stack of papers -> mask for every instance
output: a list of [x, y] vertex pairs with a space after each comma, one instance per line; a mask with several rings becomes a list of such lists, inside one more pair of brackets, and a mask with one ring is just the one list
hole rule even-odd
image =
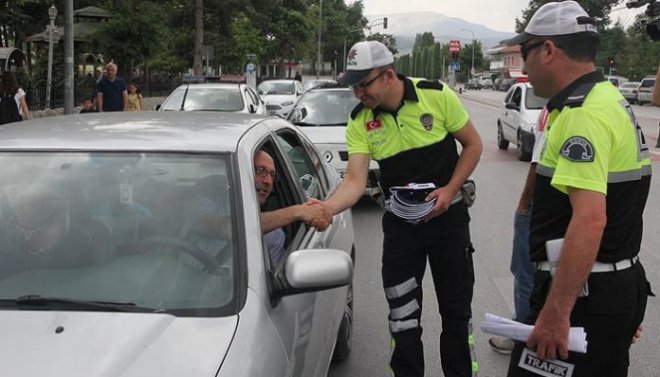
[[416, 220], [422, 218], [432, 211], [437, 200], [434, 198], [428, 201], [424, 199], [436, 188], [434, 183], [426, 183], [418, 184], [412, 183], [406, 186], [395, 186], [390, 188], [391, 196], [389, 206], [390, 211], [399, 217], [408, 220]]
[[[509, 319], [487, 313], [485, 321], [480, 323], [479, 327], [484, 332], [495, 335], [506, 337], [523, 342], [526, 342], [533, 329], [533, 326], [525, 324]], [[587, 347], [586, 333], [582, 327], [571, 327], [569, 331], [569, 336], [568, 349], [573, 352], [586, 353]]]

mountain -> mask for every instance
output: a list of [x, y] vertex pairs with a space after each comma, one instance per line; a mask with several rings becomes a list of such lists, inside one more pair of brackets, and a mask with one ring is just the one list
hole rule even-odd
[[399, 53], [405, 54], [411, 52], [416, 35], [425, 32], [432, 32], [436, 42], [446, 43], [450, 40], [460, 40], [462, 45], [472, 42], [472, 33], [460, 29], [471, 30], [474, 34], [474, 38], [482, 42], [484, 50], [498, 45], [500, 41], [513, 37], [516, 33], [496, 31], [479, 24], [472, 23], [459, 18], [451, 17], [435, 12], [411, 12], [407, 13], [366, 15], [368, 19], [372, 20], [388, 16], [388, 29], [383, 30], [380, 26], [371, 31], [391, 34], [396, 37]]

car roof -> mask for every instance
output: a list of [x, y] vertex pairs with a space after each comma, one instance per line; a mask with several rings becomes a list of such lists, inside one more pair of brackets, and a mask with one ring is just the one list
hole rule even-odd
[[1, 126], [0, 150], [44, 150], [143, 151], [200, 152], [234, 152], [240, 139], [246, 131], [267, 117], [250, 114], [207, 112], [160, 112], [145, 111], [141, 112], [113, 112], [78, 114], [34, 119], [24, 122], [9, 123]]
[[293, 83], [298, 80], [290, 79], [273, 79], [269, 80], [265, 80], [260, 83], [267, 83], [265, 82], [272, 83], [272, 82], [279, 83]]
[[192, 83], [188, 84], [183, 84], [176, 88], [179, 89], [184, 89], [187, 87], [190, 89], [198, 89], [196, 88], [202, 89], [206, 88], [210, 89], [229, 88], [233, 89], [240, 88], [241, 85], [244, 85], [244, 83]]

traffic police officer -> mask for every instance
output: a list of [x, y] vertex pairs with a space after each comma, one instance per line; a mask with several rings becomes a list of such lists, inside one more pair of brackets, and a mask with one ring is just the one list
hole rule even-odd
[[[633, 335], [642, 321], [650, 288], [638, 257], [642, 234], [642, 216], [649, 190], [651, 175], [649, 153], [641, 130], [629, 105], [616, 89], [596, 69], [594, 62], [599, 39], [597, 30], [588, 14], [574, 1], [547, 3], [537, 10], [523, 33], [511, 40], [510, 44], [520, 44], [526, 71], [536, 94], [548, 99], [549, 116], [541, 157], [537, 166], [530, 239], [530, 254], [537, 268], [531, 300], [531, 314], [527, 321], [535, 326], [526, 344], [518, 343], [513, 351], [508, 376], [627, 376], [628, 353]], [[569, 326], [585, 327], [588, 345], [586, 354], [567, 352]], [[549, 245], [561, 245], [559, 261], [554, 265], [548, 263]]]
[[[442, 321], [440, 344], [442, 366], [445, 377], [472, 376], [472, 368], [468, 336], [474, 278], [468, 209], [465, 203], [450, 204], [476, 166], [482, 150], [481, 140], [456, 94], [440, 82], [407, 78], [395, 72], [393, 56], [386, 46], [376, 41], [364, 41], [353, 45], [348, 54], [347, 69], [342, 81], [350, 86], [361, 102], [351, 113], [347, 128], [349, 158], [346, 178], [326, 203], [333, 215], [353, 205], [364, 193], [370, 158], [376, 159], [380, 168], [380, 182], [385, 196], [389, 198], [389, 187], [416, 183], [434, 183], [437, 188], [428, 194], [427, 201], [436, 198], [434, 209], [418, 223], [410, 223], [389, 212], [385, 213], [382, 220], [384, 236], [382, 263], [382, 275], [385, 294], [389, 307], [389, 329], [392, 336], [391, 373], [397, 377], [424, 376], [424, 362], [421, 338], [422, 282], [427, 260], [430, 264]], [[462, 146], [461, 154], [457, 152], [456, 139]]]

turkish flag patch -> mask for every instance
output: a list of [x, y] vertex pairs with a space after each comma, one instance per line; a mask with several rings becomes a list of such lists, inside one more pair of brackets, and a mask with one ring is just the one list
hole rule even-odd
[[371, 131], [382, 128], [382, 121], [379, 119], [375, 119], [370, 121], [369, 121], [365, 124], [366, 128], [367, 131]]

